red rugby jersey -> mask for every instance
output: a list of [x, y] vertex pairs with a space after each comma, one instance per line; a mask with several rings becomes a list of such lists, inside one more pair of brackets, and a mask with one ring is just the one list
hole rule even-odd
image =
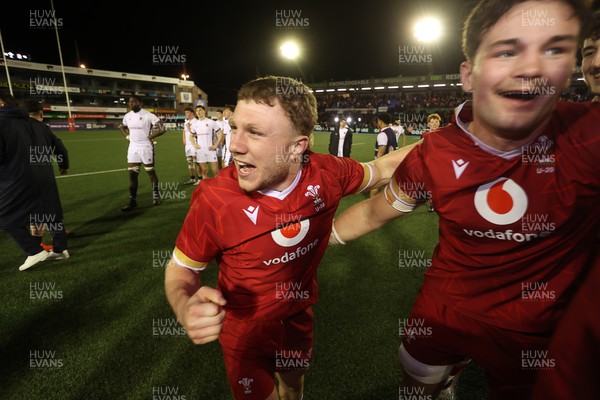
[[595, 238], [599, 229], [600, 209], [600, 106], [559, 102], [546, 129], [529, 144], [511, 152], [501, 152], [488, 147], [466, 131], [466, 125], [472, 118], [469, 101], [456, 110], [456, 122], [428, 134], [400, 165], [386, 190], [388, 198], [414, 205], [431, 197], [439, 217], [439, 241], [422, 287], [423, 294], [437, 298], [441, 302], [472, 317], [509, 329], [534, 332], [552, 329], [575, 289], [596, 244]]
[[174, 259], [181, 266], [196, 269], [203, 263], [216, 259], [219, 265], [218, 289], [224, 294], [228, 318], [265, 320], [284, 319], [317, 302], [316, 269], [327, 247], [333, 218], [341, 198], [359, 191], [367, 185], [371, 177], [369, 168], [351, 159], [308, 152], [308, 162], [304, 163], [293, 184], [283, 192], [246, 193], [238, 186], [236, 169], [232, 166], [223, 170], [217, 178], [204, 180], [195, 191], [191, 200], [191, 207], [176, 241]]

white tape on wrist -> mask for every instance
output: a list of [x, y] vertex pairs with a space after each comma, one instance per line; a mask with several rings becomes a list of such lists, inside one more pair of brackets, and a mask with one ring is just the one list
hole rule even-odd
[[339, 236], [335, 228], [335, 226], [333, 222], [332, 224], [332, 232], [330, 236], [329, 244], [334, 245], [339, 244], [344, 245], [346, 244]]

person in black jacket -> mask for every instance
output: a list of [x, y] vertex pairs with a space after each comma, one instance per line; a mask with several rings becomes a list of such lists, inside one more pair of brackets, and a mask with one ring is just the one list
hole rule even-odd
[[353, 133], [352, 129], [348, 127], [346, 121], [342, 119], [340, 122], [339, 127], [332, 132], [330, 136], [329, 151], [330, 154], [336, 156], [350, 157], [351, 148], [352, 144], [352, 137]]
[[[29, 256], [19, 268], [21, 272], [48, 258], [51, 254], [40, 248], [40, 242], [29, 233], [29, 223], [45, 223], [50, 231], [58, 231], [62, 224], [62, 212], [56, 189], [56, 198], [51, 194], [52, 186], [56, 187], [51, 157], [45, 154], [50, 147], [51, 141], [49, 129], [40, 123], [44, 128], [36, 127], [26, 112], [18, 107], [13, 97], [6, 91], [0, 91], [0, 228]], [[66, 249], [66, 239], [62, 250], [61, 244], [56, 243], [56, 249], [61, 252], [50, 257], [60, 259]]]
[[70, 258], [67, 249], [67, 238], [63, 222], [63, 213], [59, 194], [54, 175], [53, 160], [56, 160], [61, 175], [67, 175], [69, 167], [68, 152], [61, 139], [57, 137], [43, 121], [43, 106], [38, 100], [28, 100], [26, 104], [26, 110], [31, 118], [30, 122], [36, 138], [36, 145], [33, 151], [30, 151], [30, 163], [39, 178], [40, 190], [42, 198], [41, 211], [32, 218], [32, 235], [38, 238], [41, 244], [44, 228], [47, 228], [52, 237], [53, 247], [48, 259], [60, 260]]

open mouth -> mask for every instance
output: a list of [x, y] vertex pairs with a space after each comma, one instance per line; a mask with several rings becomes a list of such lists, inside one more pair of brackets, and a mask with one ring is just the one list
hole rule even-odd
[[513, 91], [500, 93], [503, 97], [516, 100], [527, 101], [535, 99], [538, 95], [535, 89], [530, 90], [532, 91]]
[[234, 160], [240, 174], [243, 175], [247, 175], [252, 173], [256, 168], [254, 165], [247, 163], [242, 162], [235, 160]]

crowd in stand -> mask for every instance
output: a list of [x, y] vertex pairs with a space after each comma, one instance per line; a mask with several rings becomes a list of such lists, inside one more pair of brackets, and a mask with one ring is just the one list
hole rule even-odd
[[[387, 107], [387, 112], [400, 119], [407, 125], [413, 120], [416, 126], [421, 119], [431, 113], [438, 113], [446, 124], [450, 119], [454, 108], [472, 97], [468, 94], [461, 92], [451, 92], [449, 93], [412, 94], [400, 93], [368, 93], [316, 94], [319, 113], [319, 124], [326, 130], [335, 125], [334, 117], [351, 118], [352, 129], [365, 129], [374, 127], [375, 118], [381, 107]], [[575, 90], [563, 94], [561, 98], [566, 101], [575, 102], [591, 101], [592, 96], [585, 90]]]

